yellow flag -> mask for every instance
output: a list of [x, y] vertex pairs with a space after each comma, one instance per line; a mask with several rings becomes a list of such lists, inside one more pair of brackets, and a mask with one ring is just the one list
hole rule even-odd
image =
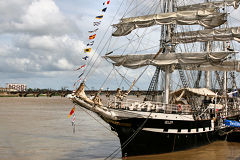
[[88, 49], [84, 49], [84, 52], [86, 52], [84, 53], [91, 52], [91, 48], [86, 48]]

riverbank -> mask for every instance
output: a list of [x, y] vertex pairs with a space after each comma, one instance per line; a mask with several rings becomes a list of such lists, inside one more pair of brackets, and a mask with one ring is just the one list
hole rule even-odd
[[43, 94], [36, 94], [38, 95], [34, 94], [29, 94], [25, 95], [21, 94], [0, 94], [0, 98], [3, 97], [58, 97], [59, 96], [63, 97], [67, 96], [64, 94], [63, 96], [59, 95], [55, 95]]

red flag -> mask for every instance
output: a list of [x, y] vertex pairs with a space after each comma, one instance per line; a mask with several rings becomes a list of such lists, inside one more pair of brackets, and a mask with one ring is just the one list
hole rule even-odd
[[107, 5], [110, 4], [110, 0], [109, 0], [105, 2], [104, 1], [103, 5]]
[[75, 111], [75, 105], [70, 112], [68, 116], [68, 119]]
[[90, 40], [95, 38], [96, 36], [96, 34], [89, 36], [89, 38]]
[[86, 64], [83, 65], [76, 69], [74, 70], [76, 71], [86, 66]]

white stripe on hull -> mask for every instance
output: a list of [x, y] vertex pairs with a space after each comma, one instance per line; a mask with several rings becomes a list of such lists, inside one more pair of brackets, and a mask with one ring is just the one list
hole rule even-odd
[[164, 131], [164, 129], [154, 128], [144, 128], [141, 130], [153, 132], [164, 133], [170, 133], [170, 134], [174, 133], [177, 134], [175, 133], [180, 134], [188, 134], [201, 133], [213, 131], [212, 127], [210, 131], [209, 128], [210, 127], [206, 127], [204, 132], [203, 128], [198, 128], [198, 132], [197, 129], [191, 129], [189, 133], [188, 130], [189, 129], [181, 129], [180, 133], [179, 131], [178, 133], [178, 129], [168, 129], [168, 131]]

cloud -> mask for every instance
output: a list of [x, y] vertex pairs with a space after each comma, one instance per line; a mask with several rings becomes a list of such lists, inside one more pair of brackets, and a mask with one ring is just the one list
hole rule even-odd
[[73, 64], [71, 64], [66, 58], [62, 58], [58, 60], [57, 63], [54, 63], [55, 66], [61, 69], [66, 69], [71, 70], [73, 68]]
[[[78, 28], [76, 26], [71, 20], [66, 18], [60, 11], [56, 5], [53, 0], [35, 0], [28, 3], [22, 0], [16, 1], [18, 0], [9, 0], [11, 1], [0, 2], [2, 7], [0, 7], [1, 12], [0, 19], [2, 22], [0, 25], [1, 32], [4, 33], [8, 32], [9, 33], [15, 33], [13, 32], [21, 33], [37, 35], [51, 34], [58, 35], [62, 35], [62, 34], [78, 32]], [[22, 7], [16, 7], [20, 5]]]
[[0, 59], [1, 64], [0, 65], [4, 66], [8, 66], [6, 71], [4, 67], [0, 69], [0, 71], [22, 72], [35, 71], [37, 72], [42, 71], [68, 71], [72, 70], [74, 66], [79, 65], [79, 61], [81, 57], [80, 53], [85, 46], [82, 41], [78, 40], [79, 39], [74, 39], [66, 35], [62, 36], [55, 37], [48, 35], [30, 37], [32, 36], [24, 36], [24, 35], [15, 40], [14, 46], [8, 47], [1, 47], [0, 53], [3, 58]]
[[[0, 1], [0, 14], [1, 26], [4, 23], [10, 23], [9, 20], [13, 20], [16, 21], [18, 20], [20, 15], [26, 10], [28, 6], [31, 2], [32, 1], [20, 0], [10, 0], [6, 1]], [[19, 7], [20, 6], [22, 7]]]
[[[9, 0], [7, 1], [0, 1], [0, 75], [1, 73], [0, 85], [9, 82], [26, 83], [33, 88], [47, 88], [58, 88], [64, 85], [70, 86], [80, 73], [72, 71], [85, 63], [82, 59], [83, 54], [83, 49], [86, 47], [81, 36], [81, 30], [87, 31], [87, 23], [82, 23], [82, 19], [77, 19], [84, 16], [79, 11], [76, 15], [77, 9], [74, 13], [72, 8], [67, 6], [68, 2], [62, 0], [62, 8], [59, 8], [59, 3], [52, 0], [34, 0], [30, 1], [24, 0]], [[85, 28], [80, 30], [79, 24], [83, 24]], [[89, 54], [90, 59], [94, 54]], [[80, 5], [79, 10], [84, 7]], [[72, 12], [70, 13], [65, 11], [67, 10]], [[96, 52], [94, 56], [98, 55]]]
[[[88, 35], [87, 30], [91, 29], [95, 16], [99, 14], [99, 2], [93, 1], [90, 6], [88, 1], [72, 1], [34, 0], [29, 1], [25, 0], [9, 0], [0, 2], [0, 61], [1, 83], [12, 82], [26, 83], [33, 88], [59, 88], [66, 83], [69, 87], [82, 71], [73, 72], [73, 69], [77, 68], [85, 63], [81, 59], [84, 53], [82, 52], [85, 47], [84, 42]], [[87, 86], [101, 87], [112, 68], [111, 65], [107, 64], [102, 58], [96, 59], [100, 53], [100, 48], [95, 53], [93, 48], [88, 60], [87, 69], [93, 68], [88, 76]], [[96, 39], [95, 40], [95, 50], [101, 38], [107, 29], [114, 15], [108, 13], [114, 13], [119, 6], [114, 6], [114, 3], [119, 5], [119, 2], [114, 1], [108, 9], [107, 13], [103, 20]], [[115, 88], [123, 79], [114, 70], [103, 87], [111, 87]], [[129, 70], [130, 79], [132, 80], [137, 77], [141, 70]], [[141, 15], [145, 11], [139, 12], [141, 8], [138, 8], [127, 15], [138, 13]], [[130, 46], [132, 52], [138, 47], [137, 41]], [[129, 41], [122, 37], [118, 46]], [[139, 86], [146, 86], [146, 82], [138, 81]], [[85, 32], [84, 36], [79, 36], [81, 33], [78, 28]], [[118, 84], [114, 83], [117, 76]], [[149, 10], [152, 6], [150, 5], [146, 7]], [[150, 4], [148, 1], [143, 4]], [[106, 42], [101, 42], [102, 46]], [[117, 54], [122, 53], [119, 50]], [[126, 73], [124, 69], [122, 73]], [[94, 62], [94, 67], [91, 67]], [[92, 56], [92, 62], [90, 60]]]

